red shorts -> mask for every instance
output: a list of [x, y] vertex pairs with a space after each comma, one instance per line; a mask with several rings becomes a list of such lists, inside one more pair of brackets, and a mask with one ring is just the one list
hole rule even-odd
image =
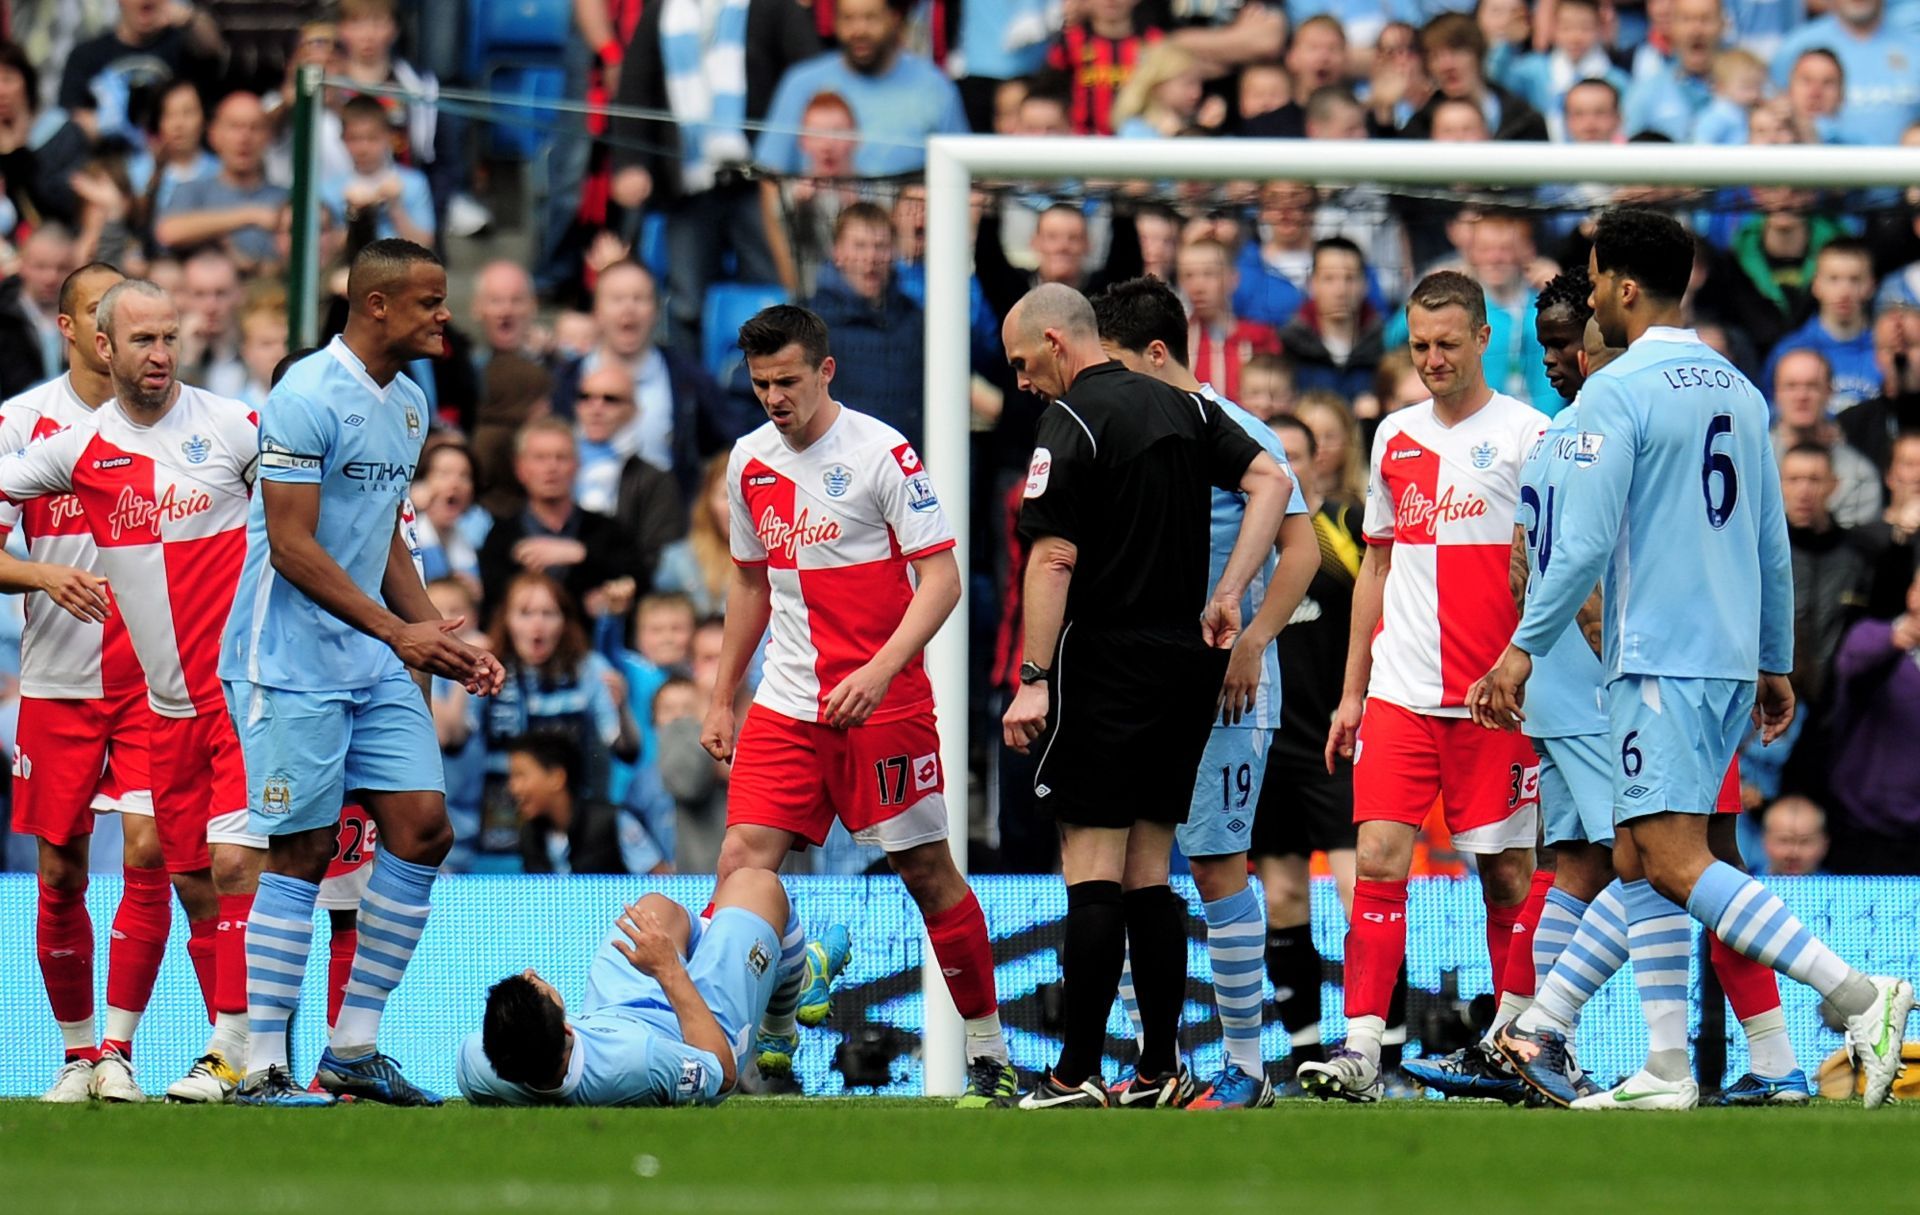
[[170, 873], [192, 872], [210, 867], [209, 842], [265, 848], [266, 838], [248, 831], [248, 790], [239, 742], [228, 714], [223, 709], [188, 718], [155, 717], [151, 767], [156, 826], [166, 867]]
[[857, 839], [896, 851], [947, 837], [947, 814], [935, 716], [931, 711], [898, 720], [844, 729], [798, 721], [755, 704], [749, 710], [736, 747], [728, 801], [728, 823], [773, 827], [792, 833], [817, 846], [824, 842], [836, 816]]
[[1739, 761], [1737, 753], [1732, 762], [1717, 796], [1714, 812], [1718, 814], [1740, 814], [1743, 810]]
[[92, 833], [96, 798], [115, 803], [132, 794], [141, 794], [135, 814], [145, 810], [145, 791], [150, 788], [150, 747], [154, 716], [144, 686], [116, 697], [84, 700], [22, 697], [13, 760], [13, 829], [61, 846]]
[[342, 807], [336, 840], [336, 848], [320, 887], [317, 906], [329, 911], [357, 910], [371, 877], [377, 830], [373, 821], [361, 805], [349, 803]]
[[1354, 821], [1390, 821], [1420, 827], [1438, 797], [1442, 801], [1447, 828], [1460, 850], [1489, 853], [1536, 843], [1538, 807], [1538, 761], [1527, 739], [1519, 733], [1485, 730], [1468, 719], [1419, 714], [1384, 700], [1368, 699], [1358, 736], [1354, 766]]

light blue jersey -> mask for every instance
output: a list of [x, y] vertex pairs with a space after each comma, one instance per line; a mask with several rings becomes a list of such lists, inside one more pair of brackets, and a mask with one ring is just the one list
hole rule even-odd
[[1792, 571], [1778, 474], [1768, 437], [1769, 411], [1762, 395], [1737, 369], [1688, 330], [1655, 326], [1584, 385], [1570, 471], [1556, 496], [1552, 557], [1535, 581], [1513, 643], [1536, 658], [1553, 650], [1601, 574], [1605, 574], [1605, 670], [1610, 679], [1630, 675], [1754, 682], [1758, 672], [1790, 671], [1793, 652]]
[[1891, 14], [1875, 33], [1865, 39], [1854, 36], [1835, 15], [1826, 15], [1803, 24], [1783, 39], [1771, 62], [1774, 87], [1784, 88], [1796, 59], [1809, 48], [1831, 50], [1842, 65], [1845, 93], [1839, 124], [1845, 143], [1869, 145], [1897, 145], [1907, 125], [1920, 115], [1920, 56], [1914, 53], [1912, 26]]
[[[1216, 489], [1212, 491], [1209, 573], [1209, 587], [1217, 584], [1227, 564], [1245, 514], [1245, 495]], [[1263, 670], [1253, 710], [1238, 723], [1240, 728], [1271, 730], [1280, 728], [1281, 687], [1277, 645], [1269, 644], [1263, 659]], [[1210, 385], [1202, 385], [1201, 392], [1260, 445], [1292, 480], [1293, 475], [1276, 432], [1230, 400], [1219, 395]], [[1265, 598], [1266, 591], [1277, 566], [1277, 555], [1269, 550], [1257, 575], [1250, 583], [1241, 603], [1242, 623], [1250, 622]], [[1307, 507], [1296, 481], [1285, 513], [1306, 515]]]
[[[565, 1076], [559, 1087], [547, 1091], [501, 1079], [487, 1060], [479, 1031], [463, 1041], [456, 1064], [461, 1093], [474, 1104], [506, 1105], [647, 1106], [714, 1104], [723, 1099], [724, 1073], [716, 1055], [685, 1042], [676, 1012], [657, 982], [632, 966], [615, 946], [616, 933], [594, 954], [585, 997], [567, 1018], [573, 1044]], [[781, 949], [780, 933], [770, 924], [740, 907], [721, 908], [695, 940], [686, 964], [689, 977], [741, 1060], [768, 1002]]]
[[[400, 505], [409, 488], [429, 420], [426, 400], [419, 387], [402, 374], [381, 389], [341, 338], [294, 365], [271, 393], [260, 416], [261, 477], [268, 481], [322, 486], [316, 540], [365, 594], [379, 602]], [[370, 687], [404, 670], [390, 648], [327, 611], [273, 571], [262, 494], [255, 494], [249, 519], [247, 553], [226, 632], [218, 672], [222, 679], [288, 690], [336, 692]]]
[[[1539, 657], [1527, 689], [1525, 733], [1534, 740], [1606, 733], [1608, 728], [1602, 667], [1574, 621], [1570, 620], [1552, 649]], [[1516, 523], [1524, 528], [1529, 564], [1529, 596], [1553, 558], [1565, 478], [1577, 468], [1573, 460], [1580, 450], [1579, 397], [1555, 415], [1523, 465]]]

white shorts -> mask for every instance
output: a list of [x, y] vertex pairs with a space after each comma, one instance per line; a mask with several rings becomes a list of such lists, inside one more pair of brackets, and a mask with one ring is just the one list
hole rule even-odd
[[[1516, 848], [1535, 848], [1539, 842], [1539, 799], [1535, 791], [1507, 818], [1493, 823], [1451, 834], [1452, 844], [1456, 851], [1478, 855], [1492, 855]], [[1537, 782], [1537, 768], [1533, 772], [1533, 780]]]
[[97, 813], [117, 813], [153, 819], [154, 813], [151, 792], [147, 790], [130, 790], [115, 796], [98, 792], [91, 801], [91, 809]]
[[328, 911], [352, 911], [357, 910], [367, 889], [373, 869], [372, 862], [359, 866], [343, 874], [326, 877], [320, 884], [316, 906]]

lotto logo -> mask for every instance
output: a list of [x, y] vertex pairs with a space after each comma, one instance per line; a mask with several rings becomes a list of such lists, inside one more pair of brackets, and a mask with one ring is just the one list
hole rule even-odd
[[910, 445], [904, 444], [891, 450], [892, 454], [903, 475], [910, 477], [922, 470], [923, 466], [921, 461], [917, 454]]
[[11, 773], [14, 778], [24, 780], [30, 779], [32, 772], [32, 763], [22, 749], [17, 746], [13, 749]]
[[934, 788], [938, 781], [939, 768], [937, 755], [928, 754], [913, 759], [913, 778], [916, 792], [924, 792]]

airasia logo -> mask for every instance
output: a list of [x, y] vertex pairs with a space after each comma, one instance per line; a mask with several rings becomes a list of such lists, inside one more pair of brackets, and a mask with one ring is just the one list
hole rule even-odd
[[118, 540], [124, 531], [157, 531], [160, 525], [181, 520], [211, 510], [213, 503], [210, 495], [200, 489], [183, 493], [170, 484], [158, 502], [138, 493], [131, 486], [123, 487], [115, 508], [107, 517], [111, 539]]
[[779, 519], [772, 507], [767, 507], [759, 522], [757, 533], [764, 547], [770, 552], [781, 552], [788, 561], [794, 560], [800, 548], [838, 540], [842, 534], [839, 523], [828, 517], [817, 522], [811, 521], [809, 511], [803, 508], [791, 525]]
[[1456, 523], [1485, 516], [1489, 510], [1485, 499], [1470, 493], [1458, 492], [1450, 485], [1437, 502], [1428, 498], [1417, 484], [1409, 484], [1399, 501], [1397, 515], [1401, 526], [1415, 532], [1433, 531], [1441, 524]]
[[67, 522], [78, 520], [82, 517], [83, 509], [79, 496], [72, 494], [64, 494], [48, 499], [48, 509], [50, 525], [56, 528]]

